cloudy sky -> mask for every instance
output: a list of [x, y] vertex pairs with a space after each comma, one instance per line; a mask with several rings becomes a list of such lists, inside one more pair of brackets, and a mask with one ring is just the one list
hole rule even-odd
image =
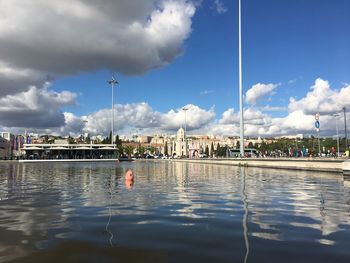
[[[194, 134], [239, 135], [238, 70], [238, 0], [68, 0], [54, 1], [0, 0], [0, 129], [17, 133], [32, 132], [76, 135], [85, 132], [95, 135], [107, 135], [111, 128], [111, 88], [107, 82], [114, 73], [119, 82], [115, 90], [115, 131], [120, 135], [167, 133], [173, 133], [186, 123], [187, 131]], [[350, 0], [242, 0], [244, 99], [245, 134], [249, 136], [270, 136], [301, 133], [315, 135], [314, 114], [320, 112], [321, 134], [331, 136], [336, 133], [334, 113], [340, 112], [344, 106], [350, 109]], [[343, 115], [338, 116], [339, 134], [344, 134]], [[187, 112], [181, 111], [183, 107], [189, 108]]]

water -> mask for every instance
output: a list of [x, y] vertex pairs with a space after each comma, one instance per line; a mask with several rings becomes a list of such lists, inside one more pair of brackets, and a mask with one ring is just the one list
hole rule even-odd
[[[66, 163], [18, 164], [0, 163], [0, 262], [284, 262], [350, 262], [350, 190], [342, 175], [333, 174], [245, 168], [216, 165], [182, 163], [150, 160], [127, 163]], [[130, 166], [137, 176], [134, 185], [126, 185], [122, 175]]]

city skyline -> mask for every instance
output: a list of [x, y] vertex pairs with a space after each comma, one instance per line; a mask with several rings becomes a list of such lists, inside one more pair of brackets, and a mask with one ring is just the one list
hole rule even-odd
[[[0, 3], [0, 114], [0, 129], [22, 134], [25, 129], [31, 132], [70, 135], [86, 132], [92, 135], [109, 134], [111, 119], [111, 89], [107, 82], [115, 73], [119, 83], [115, 89], [115, 133], [120, 135], [165, 133], [172, 133], [185, 124], [185, 114], [181, 109], [187, 107], [186, 126], [189, 134], [239, 135], [238, 70], [238, 2], [221, 0], [207, 1], [162, 0], [158, 1], [106, 1], [99, 5], [80, 1], [53, 3], [36, 2], [29, 5], [19, 1], [4, 1]], [[245, 136], [265, 137], [289, 134], [315, 134], [314, 115], [319, 111], [322, 137], [336, 135], [334, 112], [342, 113], [342, 107], [350, 108], [350, 73], [347, 65], [350, 58], [350, 17], [350, 2], [345, 0], [273, 1], [242, 0], [243, 66], [243, 80], [245, 127]], [[340, 136], [344, 136], [343, 115], [339, 114], [338, 123]]]

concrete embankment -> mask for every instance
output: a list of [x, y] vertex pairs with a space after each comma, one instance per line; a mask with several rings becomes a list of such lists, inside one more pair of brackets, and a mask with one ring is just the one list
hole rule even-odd
[[263, 168], [286, 169], [298, 170], [313, 171], [323, 172], [346, 173], [350, 172], [350, 161], [342, 159], [324, 159], [318, 158], [312, 159], [300, 158], [296, 159], [278, 158], [255, 158], [249, 159], [244, 158], [240, 159], [236, 159], [172, 159], [172, 161], [179, 162], [185, 162], [198, 163], [209, 164], [230, 165], [234, 166], [257, 167]]
[[54, 163], [59, 162], [63, 163], [66, 162], [103, 162], [119, 162], [119, 160], [117, 159], [47, 159], [43, 160], [19, 160], [16, 162], [25, 163], [39, 163], [50, 162]]

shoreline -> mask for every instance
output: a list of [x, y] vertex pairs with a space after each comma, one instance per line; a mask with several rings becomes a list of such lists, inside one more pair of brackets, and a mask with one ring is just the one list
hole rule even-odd
[[179, 162], [210, 164], [238, 166], [261, 168], [274, 169], [285, 169], [307, 171], [321, 172], [342, 173], [345, 175], [350, 175], [350, 161], [347, 159], [325, 159], [307, 158], [299, 159], [277, 158], [264, 158], [244, 159], [246, 158], [228, 159], [225, 158], [221, 159], [170, 159], [170, 161]]
[[[220, 165], [239, 166], [260, 168], [273, 169], [284, 169], [308, 171], [321, 172], [342, 173], [345, 175], [350, 175], [350, 159], [340, 159], [303, 158], [294, 159], [286, 158], [237, 158], [233, 159], [225, 158], [219, 158], [217, 159], [146, 159], [149, 161], [158, 161], [181, 162], [192, 163], [211, 164]], [[67, 162], [71, 163], [102, 162], [120, 162], [119, 159], [51, 159], [49, 160], [0, 160], [0, 163], [46, 163], [44, 162], [52, 163], [57, 162], [62, 163]]]

